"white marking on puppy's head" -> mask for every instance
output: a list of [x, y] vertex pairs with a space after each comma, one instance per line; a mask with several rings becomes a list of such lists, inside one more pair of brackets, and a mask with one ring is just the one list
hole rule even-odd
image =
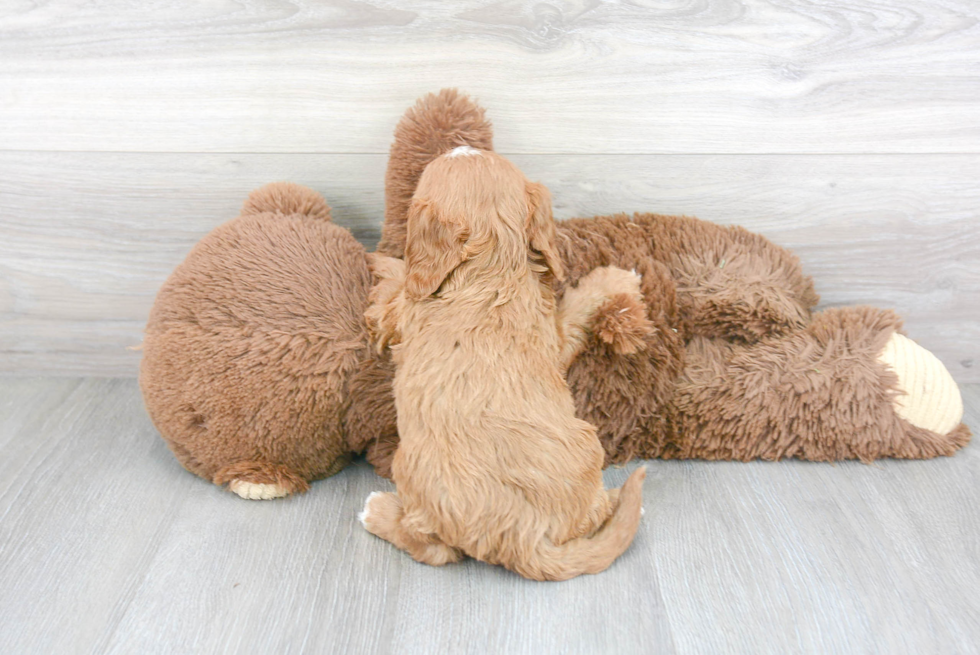
[[481, 154], [480, 150], [471, 147], [467, 145], [457, 147], [444, 156], [452, 158], [462, 156], [478, 156]]

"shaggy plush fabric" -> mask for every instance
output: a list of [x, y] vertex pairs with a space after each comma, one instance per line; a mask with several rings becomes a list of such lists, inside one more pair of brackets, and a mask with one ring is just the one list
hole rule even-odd
[[727, 338], [737, 342], [753, 342], [762, 337], [787, 333], [805, 327], [811, 307], [819, 301], [810, 279], [801, 273], [797, 258], [764, 238], [737, 227], [724, 227], [691, 218], [645, 214], [573, 219], [560, 226], [563, 259], [569, 268], [569, 283], [597, 266], [611, 265], [641, 271], [649, 314], [658, 327], [641, 355], [623, 357], [609, 352], [598, 340], [573, 366], [568, 374], [582, 417], [597, 424], [610, 462], [621, 463], [645, 453], [648, 457], [673, 434], [670, 405], [684, 364], [685, 341], [696, 336]]
[[398, 443], [397, 420], [392, 386], [395, 370], [389, 350], [379, 354], [372, 352], [361, 364], [351, 379], [349, 386], [350, 406], [344, 418], [344, 432], [346, 439], [346, 449], [353, 453], [363, 453], [379, 474], [387, 478], [391, 478], [391, 465]]
[[[580, 417], [596, 425], [609, 463], [621, 463], [635, 457], [692, 457], [737, 459], [797, 457], [819, 460], [891, 456], [931, 457], [954, 452], [969, 439], [969, 430], [961, 424], [942, 436], [911, 425], [896, 413], [895, 374], [878, 359], [899, 323], [866, 318], [881, 313], [871, 308], [852, 308], [811, 316], [819, 298], [795, 255], [740, 227], [725, 227], [687, 217], [635, 214], [569, 220], [559, 225], [559, 248], [567, 274], [566, 284], [572, 284], [597, 266], [635, 268], [642, 276], [648, 317], [656, 329], [646, 338], [643, 350], [635, 354], [615, 353], [603, 339], [603, 325], [615, 325], [614, 307], [596, 323], [595, 336], [567, 373]], [[826, 403], [794, 397], [786, 380], [804, 374], [795, 367], [805, 365], [797, 351], [809, 357], [818, 346], [812, 336], [828, 331], [825, 367], [837, 376], [825, 378]], [[468, 100], [454, 96], [446, 115], [439, 95], [426, 97], [409, 114], [417, 134], [445, 128], [449, 113], [475, 115], [462, 108]], [[375, 440], [359, 444], [381, 475], [388, 473], [398, 431], [388, 425]], [[405, 213], [388, 212], [385, 227], [390, 252], [401, 252]], [[770, 372], [747, 375], [720, 354], [737, 352]], [[720, 361], [711, 369], [718, 379], [702, 374], [707, 351]], [[424, 144], [434, 142], [430, 136], [416, 142], [417, 156], [432, 159]], [[409, 150], [400, 140], [413, 135], [397, 131], [394, 149]], [[766, 398], [765, 412], [745, 411], [761, 398]], [[480, 125], [482, 143], [492, 140], [489, 123]], [[387, 386], [390, 382], [378, 374], [372, 382]], [[945, 405], [945, 399], [937, 397], [924, 402]], [[868, 426], [871, 415], [881, 420]], [[854, 330], [865, 336], [856, 341]]]
[[764, 340], [751, 346], [697, 337], [688, 346], [688, 364], [680, 380], [674, 405], [672, 434], [661, 449], [650, 450], [648, 456], [751, 460], [757, 458], [772, 460], [790, 457], [825, 461], [855, 458], [867, 462], [879, 457], [922, 458], [951, 455], [969, 441], [969, 430], [961, 423], [942, 435], [913, 426], [896, 412], [897, 376], [878, 358], [902, 322], [893, 312], [867, 307], [831, 309], [820, 313], [805, 329], [781, 338]]
[[191, 471], [219, 485], [237, 480], [278, 485], [288, 492], [304, 491], [308, 481], [337, 472], [350, 458], [341, 430], [350, 378], [369, 354], [363, 316], [370, 284], [364, 249], [349, 232], [329, 222], [329, 208], [320, 196], [298, 185], [274, 184], [256, 191], [245, 204], [242, 216], [215, 229], [195, 247], [160, 290], [146, 327], [140, 381], [149, 415], [181, 463]]
[[[895, 374], [878, 359], [900, 321], [893, 313], [871, 308], [849, 308], [824, 311], [810, 321], [810, 309], [818, 300], [810, 279], [801, 273], [795, 257], [761, 237], [736, 227], [723, 227], [691, 218], [638, 214], [572, 220], [559, 225], [560, 249], [570, 285], [593, 268], [609, 265], [641, 271], [648, 316], [656, 328], [639, 354], [619, 355], [601, 340], [601, 321], [592, 340], [567, 373], [580, 417], [596, 425], [609, 463], [621, 463], [634, 458], [776, 459], [794, 457], [814, 460], [871, 459], [890, 456], [918, 458], [952, 454], [969, 440], [969, 430], [961, 424], [942, 436], [911, 425], [895, 411]], [[367, 454], [380, 473], [387, 473], [398, 430], [390, 429], [386, 441]], [[715, 282], [710, 287], [675, 287], [673, 281], [695, 269]], [[693, 265], [696, 253], [704, 253], [704, 264]]]
[[[580, 417], [596, 426], [609, 463], [641, 457], [868, 459], [887, 456], [921, 458], [952, 454], [969, 440], [956, 387], [942, 365], [910, 340], [899, 347], [892, 341], [900, 322], [892, 313], [869, 308], [847, 308], [810, 315], [818, 297], [794, 255], [747, 231], [683, 217], [637, 214], [571, 220], [558, 225], [558, 250], [568, 276], [557, 294], [598, 266], [611, 265], [641, 273], [646, 317], [611, 302], [601, 309], [592, 336], [566, 376]], [[312, 191], [293, 185], [272, 185], [249, 197], [241, 217], [221, 226], [202, 240], [161, 289], [147, 326], [140, 380], [147, 409], [176, 456], [188, 470], [253, 498], [304, 490], [310, 480], [338, 471], [354, 453], [364, 452], [379, 473], [388, 477], [398, 439], [392, 385], [394, 369], [388, 355], [368, 348], [363, 315], [371, 282], [364, 251], [348, 232], [330, 223], [328, 205]], [[403, 256], [406, 212], [420, 174], [432, 159], [462, 144], [490, 150], [493, 134], [481, 108], [464, 96], [447, 91], [421, 99], [397, 126], [387, 178], [387, 211], [380, 251]], [[654, 327], [637, 353], [608, 342], [637, 321]], [[926, 416], [937, 425], [956, 425], [943, 434], [916, 427], [904, 417]], [[915, 380], [942, 378], [927, 392]], [[932, 367], [927, 374], [915, 369], [925, 361]]]

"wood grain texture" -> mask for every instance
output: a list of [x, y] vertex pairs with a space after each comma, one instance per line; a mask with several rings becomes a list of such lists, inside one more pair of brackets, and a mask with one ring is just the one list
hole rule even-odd
[[[497, 148], [552, 189], [559, 218], [625, 211], [680, 213], [748, 227], [797, 252], [828, 305], [866, 303], [890, 307], [907, 317], [908, 334], [938, 354], [960, 382], [980, 382], [980, 5], [970, 0], [753, 0], [601, 2], [586, 0], [397, 3], [392, 0], [144, 2], [0, 2], [0, 374], [135, 375], [143, 323], [159, 285], [202, 235], [236, 214], [249, 190], [278, 178], [304, 183], [326, 194], [337, 220], [372, 249], [380, 231], [385, 156], [395, 121], [420, 94], [457, 85], [481, 100], [495, 124]], [[419, 564], [362, 530], [354, 518], [368, 492], [390, 487], [361, 462], [316, 485], [305, 496], [263, 504], [243, 501], [183, 472], [149, 423], [134, 379], [0, 379], [0, 653], [352, 652], [899, 653], [974, 652], [980, 640], [980, 446], [974, 443], [949, 460], [861, 464], [650, 462], [644, 523], [632, 548], [605, 574], [542, 585], [472, 561], [436, 570]], [[963, 386], [969, 426], [980, 430], [980, 385]], [[629, 470], [607, 470], [607, 485], [620, 485]]]
[[189, 0], [152, 5], [124, 0], [89, 4], [58, 0], [46, 3], [8, 2], [0, 6], [0, 148], [25, 150], [303, 153], [316, 152], [385, 153], [393, 123], [417, 96], [444, 86], [459, 86], [480, 97], [498, 127], [500, 149], [514, 153], [978, 153], [980, 142], [980, 6], [972, 0], [842, 0], [815, 2], [755, 0], [597, 2], [590, 0], [398, 3], [391, 0], [193, 2]]
[[[473, 561], [436, 569], [419, 564], [362, 529], [355, 517], [369, 491], [391, 488], [362, 462], [316, 485], [304, 496], [272, 502], [245, 502], [182, 471], [146, 418], [135, 380], [6, 379], [0, 386], [0, 653], [298, 653], [309, 652], [436, 653], [773, 653], [969, 653], [980, 643], [980, 445], [973, 443], [952, 458], [924, 461], [881, 461], [875, 464], [649, 462], [644, 519], [634, 544], [607, 572], [562, 583], [536, 583]], [[964, 386], [968, 425], [980, 430], [980, 385]], [[620, 485], [634, 464], [605, 472], [608, 486]]]
[[[140, 353], [125, 349], [140, 343], [142, 327], [159, 286], [197, 241], [213, 227], [236, 215], [248, 191], [270, 180], [290, 179], [320, 190], [334, 207], [334, 218], [373, 250], [383, 212], [383, 155], [207, 155], [91, 153], [0, 153], [0, 317], [0, 372], [30, 374], [135, 375]], [[558, 218], [628, 211], [686, 213], [723, 224], [742, 224], [797, 252], [827, 304], [869, 304], [893, 308], [906, 317], [909, 334], [936, 353], [960, 382], [980, 381], [980, 224], [978, 220], [980, 156], [583, 156], [517, 155], [512, 158], [533, 179], [544, 181], [552, 190]]]

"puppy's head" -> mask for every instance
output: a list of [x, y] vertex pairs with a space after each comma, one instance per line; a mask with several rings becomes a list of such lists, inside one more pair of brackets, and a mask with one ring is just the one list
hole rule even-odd
[[483, 256], [488, 264], [503, 269], [529, 267], [537, 273], [549, 272], [560, 280], [565, 276], [555, 243], [556, 235], [549, 192], [543, 185], [529, 182], [513, 164], [495, 153], [462, 146], [440, 157], [429, 164], [421, 177], [408, 214], [406, 252], [406, 293], [416, 299], [434, 294], [453, 270], [468, 260]]

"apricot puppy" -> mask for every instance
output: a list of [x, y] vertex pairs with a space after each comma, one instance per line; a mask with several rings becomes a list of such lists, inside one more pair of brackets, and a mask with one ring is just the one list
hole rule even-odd
[[602, 479], [604, 453], [593, 426], [577, 418], [563, 374], [583, 345], [593, 313], [613, 296], [643, 307], [637, 274], [609, 267], [594, 270], [557, 305], [549, 281], [563, 277], [548, 191], [543, 186], [529, 182], [513, 164], [497, 154], [463, 146], [434, 160], [422, 175], [409, 212], [405, 261], [374, 255], [371, 268], [377, 279], [365, 317], [379, 348], [390, 346], [397, 368], [394, 389], [400, 443], [391, 467], [397, 492], [370, 494], [360, 518], [367, 529], [423, 562], [438, 565], [459, 560], [464, 554], [538, 580], [562, 580], [604, 570], [630, 545], [641, 519], [644, 467], [634, 471], [621, 490], [605, 491]]

